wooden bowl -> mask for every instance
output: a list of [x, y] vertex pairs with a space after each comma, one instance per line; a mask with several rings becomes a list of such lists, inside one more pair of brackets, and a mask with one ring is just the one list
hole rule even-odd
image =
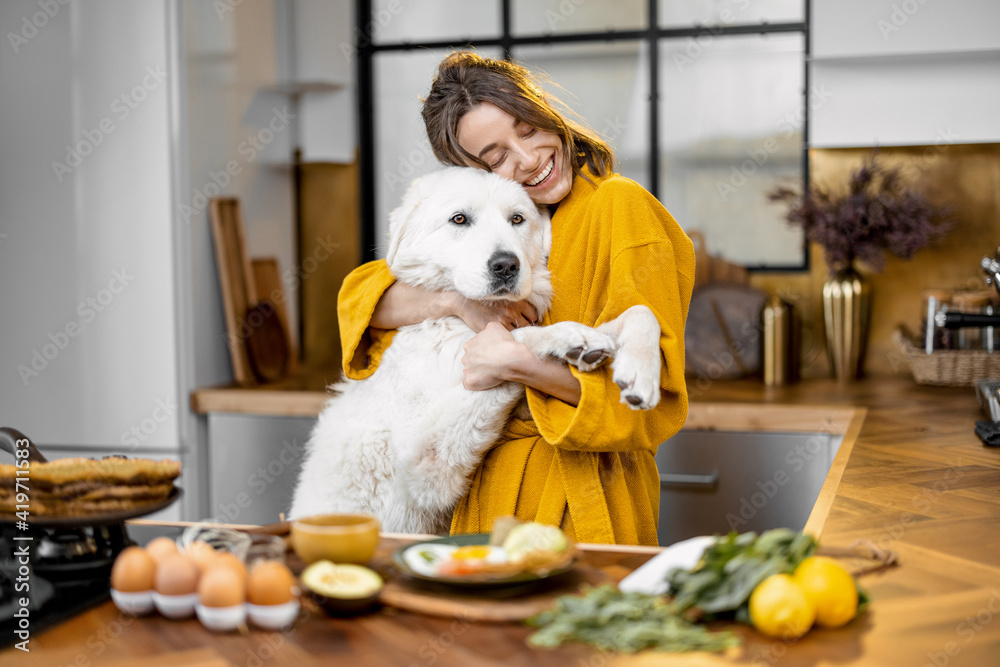
[[327, 514], [301, 518], [293, 521], [291, 525], [291, 540], [294, 551], [307, 564], [320, 560], [329, 560], [335, 563], [344, 563], [367, 564], [373, 556], [379, 541], [379, 523], [373, 516], [360, 514]]

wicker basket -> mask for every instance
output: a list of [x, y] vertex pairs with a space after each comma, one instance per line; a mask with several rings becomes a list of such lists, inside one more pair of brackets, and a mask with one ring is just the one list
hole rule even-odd
[[893, 340], [910, 366], [915, 381], [922, 385], [947, 386], [973, 386], [980, 380], [1000, 378], [1000, 352], [994, 353], [971, 350], [937, 350], [928, 355], [923, 349], [914, 344], [914, 338], [901, 328], [893, 332]]

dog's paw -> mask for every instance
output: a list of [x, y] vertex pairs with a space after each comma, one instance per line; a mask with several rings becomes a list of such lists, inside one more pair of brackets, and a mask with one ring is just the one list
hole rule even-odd
[[567, 321], [543, 327], [527, 327], [514, 330], [515, 337], [525, 344], [540, 358], [551, 356], [561, 359], [585, 372], [598, 367], [615, 355], [615, 341], [611, 336], [579, 323]]
[[643, 364], [635, 356], [627, 355], [616, 358], [613, 365], [613, 379], [621, 391], [620, 402], [635, 410], [647, 410], [656, 406], [660, 399], [659, 372], [659, 365]]
[[587, 372], [599, 367], [615, 355], [615, 342], [613, 338], [588, 326], [573, 322], [562, 322], [545, 328], [556, 336], [550, 353], [583, 371]]

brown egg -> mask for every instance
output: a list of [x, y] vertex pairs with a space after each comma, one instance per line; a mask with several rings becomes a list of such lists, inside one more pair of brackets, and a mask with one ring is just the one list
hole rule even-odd
[[197, 566], [200, 572], [204, 573], [218, 554], [214, 547], [210, 544], [200, 540], [196, 540], [187, 546], [183, 553], [190, 558]]
[[258, 605], [273, 605], [284, 604], [292, 600], [295, 594], [296, 579], [289, 569], [283, 563], [276, 561], [265, 561], [258, 564], [251, 569], [247, 582], [247, 602]]
[[112, 588], [121, 592], [140, 592], [152, 590], [154, 586], [154, 581], [157, 568], [155, 561], [141, 546], [130, 546], [119, 553], [113, 565], [110, 578]]
[[146, 551], [158, 565], [166, 556], [175, 555], [179, 553], [175, 540], [164, 536], [153, 539], [146, 547]]
[[227, 567], [238, 573], [245, 583], [247, 576], [247, 572], [246, 567], [242, 560], [233, 553], [225, 551], [218, 551], [215, 559], [210, 564], [210, 568], [221, 567]]
[[244, 578], [233, 568], [225, 566], [213, 566], [204, 572], [198, 585], [199, 601], [205, 607], [228, 607], [244, 603], [245, 593]]
[[162, 595], [188, 595], [197, 591], [199, 576], [198, 568], [193, 560], [181, 553], [164, 558], [157, 568], [155, 582], [155, 590]]

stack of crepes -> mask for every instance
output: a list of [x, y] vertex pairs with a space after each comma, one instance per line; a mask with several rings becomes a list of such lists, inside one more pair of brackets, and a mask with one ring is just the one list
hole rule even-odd
[[[175, 460], [159, 460], [114, 456], [101, 459], [71, 458], [42, 463], [32, 462], [25, 475], [23, 468], [18, 476], [14, 465], [0, 465], [0, 513], [13, 514], [18, 510], [17, 494], [20, 490], [27, 495], [30, 515], [50, 517], [91, 515], [137, 509], [166, 499], [174, 489], [174, 481], [180, 474], [180, 462]], [[23, 485], [17, 489], [18, 480]]]

